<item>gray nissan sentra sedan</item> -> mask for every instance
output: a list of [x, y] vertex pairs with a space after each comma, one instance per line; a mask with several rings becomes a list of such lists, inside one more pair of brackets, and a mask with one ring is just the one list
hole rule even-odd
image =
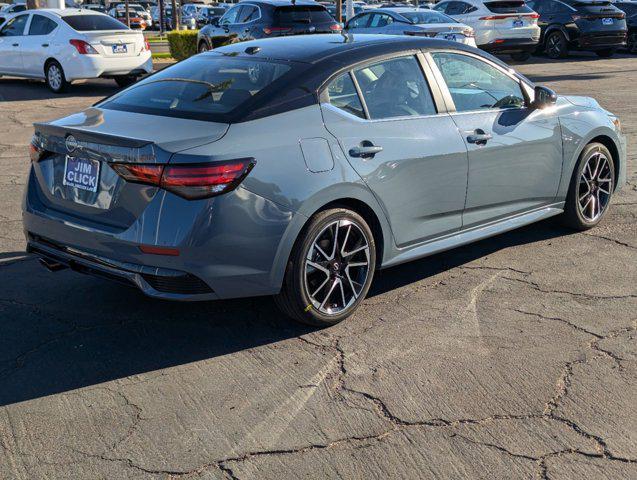
[[32, 167], [22, 210], [28, 247], [51, 271], [66, 267], [133, 285], [152, 297], [179, 300], [207, 300], [273, 294], [283, 311], [294, 319], [314, 325], [331, 325], [351, 315], [367, 294], [375, 269], [396, 265], [559, 214], [574, 229], [592, 228], [604, 217], [612, 196], [626, 180], [626, 144], [618, 118], [587, 97], [556, 96], [551, 90], [534, 84], [485, 52], [456, 43], [415, 37], [348, 35], [339, 34], [269, 39], [231, 45], [186, 60], [156, 74], [82, 112], [48, 123], [36, 124], [31, 150]]

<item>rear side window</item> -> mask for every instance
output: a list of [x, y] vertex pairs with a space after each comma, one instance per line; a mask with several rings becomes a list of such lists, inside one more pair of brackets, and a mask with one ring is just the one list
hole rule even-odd
[[352, 79], [349, 73], [345, 73], [333, 80], [329, 85], [327, 89], [330, 104], [338, 108], [361, 118], [365, 118], [364, 110]]
[[333, 23], [334, 19], [324, 7], [319, 5], [313, 6], [314, 5], [287, 6], [276, 8], [274, 14], [275, 23], [280, 24], [300, 24]]
[[487, 8], [490, 12], [498, 14], [521, 13], [531, 13], [534, 11], [526, 5], [524, 1], [514, 1], [509, 0], [505, 1], [486, 2], [484, 3]]
[[401, 13], [401, 15], [407, 19], [413, 24], [435, 24], [456, 23], [458, 22], [445, 14], [433, 11], [425, 11], [423, 12], [409, 12]]
[[429, 88], [419, 64], [414, 56], [408, 56], [384, 61], [359, 69], [354, 72], [357, 81], [362, 91], [369, 114], [372, 119], [378, 119], [398, 117], [431, 115], [437, 113]]
[[62, 18], [70, 27], [79, 32], [109, 30], [128, 30], [128, 27], [110, 16], [104, 15], [99, 15], [75, 15], [63, 16]]
[[253, 60], [237, 58], [203, 56], [191, 58], [150, 77], [100, 105], [103, 108], [162, 116], [214, 121], [223, 121], [223, 115], [229, 113], [252, 99], [261, 90], [268, 86], [290, 70], [290, 66], [284, 63]]
[[29, 28], [29, 35], [47, 35], [53, 31], [58, 25], [52, 20], [41, 15], [34, 14]]

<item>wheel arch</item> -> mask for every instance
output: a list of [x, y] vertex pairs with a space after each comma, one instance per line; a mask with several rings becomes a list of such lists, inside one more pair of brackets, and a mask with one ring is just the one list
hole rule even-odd
[[611, 161], [613, 162], [614, 172], [614, 188], [617, 189], [618, 185], [619, 175], [621, 166], [620, 163], [620, 156], [619, 149], [617, 145], [612, 138], [604, 134], [601, 134], [589, 140], [586, 145], [593, 143], [600, 143], [606, 147], [611, 154]]
[[563, 25], [559, 24], [552, 24], [548, 26], [543, 34], [541, 43], [543, 48], [547, 47], [546, 46], [546, 40], [549, 35], [554, 32], [557, 31], [561, 32], [566, 38], [567, 42], [571, 42], [571, 38], [567, 30]]

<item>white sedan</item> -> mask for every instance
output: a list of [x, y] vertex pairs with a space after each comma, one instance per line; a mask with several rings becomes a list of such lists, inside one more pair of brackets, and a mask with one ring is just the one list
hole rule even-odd
[[73, 80], [94, 78], [112, 78], [121, 86], [131, 85], [141, 75], [152, 72], [153, 68], [150, 49], [141, 32], [134, 31], [108, 15], [83, 9], [41, 9], [27, 11], [11, 15], [0, 29], [0, 76], [5, 75], [29, 78], [44, 79], [51, 90], [56, 93], [64, 91]]

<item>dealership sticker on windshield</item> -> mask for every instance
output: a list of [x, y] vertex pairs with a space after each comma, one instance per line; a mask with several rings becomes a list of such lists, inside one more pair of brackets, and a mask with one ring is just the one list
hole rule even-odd
[[89, 159], [82, 159], [66, 155], [63, 183], [65, 185], [93, 192], [97, 191], [99, 175], [100, 161]]

